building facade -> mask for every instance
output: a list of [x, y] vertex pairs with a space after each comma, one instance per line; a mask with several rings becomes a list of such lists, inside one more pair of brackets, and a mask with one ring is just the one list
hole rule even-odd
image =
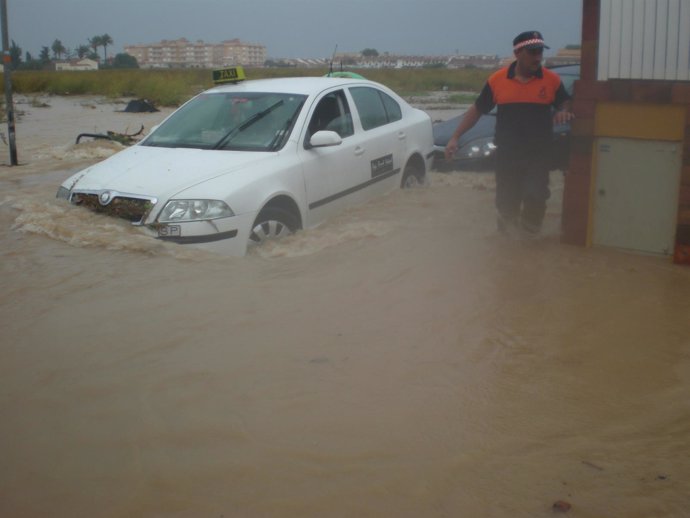
[[654, 2], [623, 2], [611, 0], [583, 0], [582, 51], [581, 79], [575, 83], [573, 108], [576, 115], [572, 128], [570, 164], [566, 174], [563, 204], [563, 239], [565, 243], [588, 246], [607, 246], [669, 256], [677, 263], [690, 264], [690, 32], [690, 3], [665, 0]]
[[157, 43], [138, 45], [130, 45], [123, 47], [126, 53], [136, 58], [140, 68], [216, 68], [230, 65], [263, 66], [266, 59], [266, 49], [264, 45], [243, 42], [238, 39], [228, 40], [218, 43], [207, 43], [201, 40], [191, 42], [184, 38], [174, 40], [163, 40]]
[[580, 64], [581, 60], [581, 49], [579, 48], [572, 48], [558, 49], [556, 56], [545, 57], [545, 65], [549, 67], [560, 65], [565, 65]]
[[55, 62], [55, 71], [87, 71], [98, 70], [99, 66], [98, 62], [87, 58], [79, 59], [74, 60]]

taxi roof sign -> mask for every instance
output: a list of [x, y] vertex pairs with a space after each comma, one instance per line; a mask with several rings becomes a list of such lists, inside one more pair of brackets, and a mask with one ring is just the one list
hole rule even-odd
[[236, 83], [245, 80], [246, 78], [243, 67], [239, 66], [235, 66], [221, 69], [213, 70], [213, 81], [215, 84], [232, 83]]

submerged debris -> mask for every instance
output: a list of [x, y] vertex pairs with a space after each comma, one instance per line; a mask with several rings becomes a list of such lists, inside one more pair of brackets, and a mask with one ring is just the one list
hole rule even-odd
[[78, 135], [76, 141], [77, 145], [83, 137], [87, 137], [97, 139], [104, 139], [114, 141], [124, 145], [131, 145], [138, 141], [143, 133], [144, 127], [143, 124], [137, 133], [130, 134], [124, 133], [119, 133], [111, 131], [107, 131], [106, 134], [83, 133]]
[[566, 501], [560, 500], [554, 503], [552, 507], [553, 511], [560, 512], [568, 512], [571, 508], [572, 507], [570, 503]]
[[124, 112], [138, 113], [147, 112], [156, 112], [160, 111], [153, 105], [153, 103], [146, 99], [136, 99], [130, 101], [124, 110]]

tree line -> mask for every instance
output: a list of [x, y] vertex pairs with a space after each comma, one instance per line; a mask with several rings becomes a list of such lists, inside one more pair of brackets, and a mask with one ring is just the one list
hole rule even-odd
[[[28, 51], [22, 56], [22, 50], [13, 39], [9, 51], [12, 70], [39, 70], [49, 68], [55, 61], [87, 58], [101, 63], [99, 68], [138, 68], [138, 63], [134, 57], [123, 53], [116, 54], [113, 58], [108, 59], [107, 48], [115, 42], [108, 33], [88, 38], [87, 43], [79, 45], [74, 49], [66, 48], [59, 39], [55, 39], [50, 47], [42, 46], [38, 56], [34, 56]], [[102, 46], [103, 56], [102, 61], [98, 51]]]

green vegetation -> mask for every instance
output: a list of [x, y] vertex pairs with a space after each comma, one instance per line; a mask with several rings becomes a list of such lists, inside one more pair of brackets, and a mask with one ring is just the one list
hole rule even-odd
[[479, 92], [492, 70], [472, 69], [463, 69], [453, 70], [445, 68], [423, 68], [421, 69], [396, 69], [362, 70], [357, 71], [367, 78], [381, 83], [391, 88], [401, 95], [406, 96], [416, 92], [440, 91], [445, 89], [451, 92], [463, 92], [468, 91]]
[[55, 95], [102, 95], [113, 98], [126, 97], [146, 98], [161, 106], [177, 106], [194, 94], [211, 86], [210, 71], [190, 70], [146, 71], [137, 69], [110, 69], [95, 71], [18, 71], [11, 74], [14, 93], [30, 95], [39, 93]]
[[[130, 69], [106, 69], [95, 71], [60, 71], [19, 70], [12, 73], [13, 91], [20, 94], [87, 95], [104, 95], [112, 98], [127, 97], [145, 98], [160, 106], [177, 106], [192, 96], [212, 86], [211, 71], [203, 69], [152, 70]], [[491, 71], [476, 69], [453, 70], [436, 68], [406, 69], [355, 70], [367, 78], [384, 84], [403, 96], [408, 96], [414, 93], [446, 90], [450, 92], [479, 92]], [[248, 79], [300, 76], [320, 76], [327, 73], [327, 69], [275, 68], [245, 69]], [[464, 98], [454, 102], [465, 102]]]
[[473, 94], [462, 93], [458, 94], [453, 94], [448, 97], [448, 102], [455, 104], [470, 104], [474, 103], [478, 96], [478, 94]]

